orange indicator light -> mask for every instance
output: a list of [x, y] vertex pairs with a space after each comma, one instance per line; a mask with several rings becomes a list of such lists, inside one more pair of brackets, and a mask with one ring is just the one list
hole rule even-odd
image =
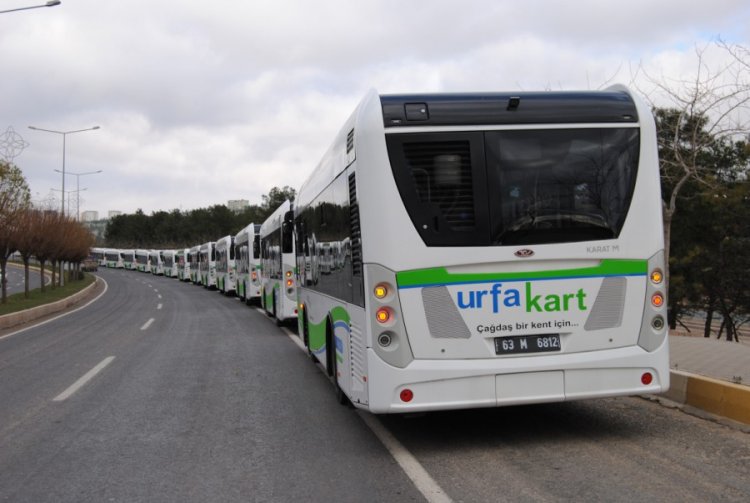
[[650, 275], [650, 278], [652, 282], [656, 284], [660, 284], [663, 280], [663, 274], [661, 270], [655, 269], [657, 270], [652, 271]]
[[388, 309], [386, 308], [381, 308], [376, 311], [376, 319], [380, 324], [385, 323], [389, 321], [391, 317], [391, 315]]
[[382, 299], [386, 297], [388, 293], [388, 290], [386, 286], [382, 285], [377, 285], [374, 290], [374, 294], [377, 299]]
[[660, 293], [656, 293], [652, 295], [651, 301], [653, 306], [658, 307], [662, 307], [664, 303], [664, 298], [662, 294]]

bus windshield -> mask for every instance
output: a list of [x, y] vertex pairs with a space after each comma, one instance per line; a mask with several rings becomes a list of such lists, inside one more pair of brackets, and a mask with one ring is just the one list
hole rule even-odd
[[477, 246], [558, 243], [617, 238], [622, 228], [630, 205], [638, 167], [639, 129], [631, 127], [606, 128], [537, 129], [389, 135], [388, 147], [395, 178], [403, 201], [416, 228], [427, 246]]

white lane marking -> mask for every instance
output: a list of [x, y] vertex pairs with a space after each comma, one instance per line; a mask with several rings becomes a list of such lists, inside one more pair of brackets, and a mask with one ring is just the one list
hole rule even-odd
[[99, 276], [96, 277], [104, 283], [104, 289], [98, 296], [82, 306], [73, 310], [64, 313], [49, 319], [32, 325], [18, 330], [0, 337], [0, 341], [23, 332], [46, 324], [68, 315], [72, 314], [85, 308], [92, 304], [98, 300], [107, 292], [108, 288], [108, 283], [104, 279]]
[[162, 295], [160, 294], [159, 293], [157, 297], [160, 299], [162, 299]]
[[68, 398], [72, 395], [112, 362], [116, 358], [113, 356], [109, 356], [85, 374], [64, 391], [52, 400], [58, 402]]
[[[386, 448], [408, 477], [429, 503], [452, 503], [452, 500], [412, 454], [390, 433], [374, 415], [361, 410], [356, 410], [359, 416]], [[286, 327], [281, 327], [282, 331], [302, 350], [306, 351], [304, 344], [295, 332]]]
[[367, 412], [358, 409], [356, 412], [364, 422], [387, 449], [396, 461], [416, 487], [430, 503], [451, 503], [452, 500], [412, 454], [391, 434], [375, 416]]
[[154, 292], [158, 292], [158, 289], [154, 288]]
[[155, 320], [154, 318], [150, 318], [147, 322], [145, 322], [143, 326], [140, 327], [140, 330], [143, 331], [147, 330], [150, 326]]
[[284, 331], [288, 336], [301, 350], [305, 351], [306, 349], [303, 343], [299, 337], [293, 331], [286, 327], [281, 327], [282, 331]]
[[155, 309], [160, 310], [161, 310], [163, 305], [161, 304], [163, 303], [159, 303], [158, 305], [157, 303], [157, 308]]

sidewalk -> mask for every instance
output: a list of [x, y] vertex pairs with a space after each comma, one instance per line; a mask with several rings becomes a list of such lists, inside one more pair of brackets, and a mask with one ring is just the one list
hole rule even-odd
[[750, 425], [750, 342], [746, 339], [739, 343], [699, 336], [681, 335], [669, 335], [670, 351], [671, 389], [664, 396], [670, 400], [690, 406], [737, 421]]
[[732, 342], [699, 336], [685, 336], [673, 335], [669, 337], [670, 351], [670, 369], [682, 371], [722, 380], [750, 386], [750, 344]]

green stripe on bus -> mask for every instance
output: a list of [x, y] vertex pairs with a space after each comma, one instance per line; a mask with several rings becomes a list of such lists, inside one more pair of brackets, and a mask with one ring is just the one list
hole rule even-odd
[[[326, 340], [326, 331], [327, 317], [317, 324], [311, 323], [308, 318], [308, 343], [309, 347], [313, 352], [318, 351], [325, 346]], [[330, 312], [333, 324], [335, 325], [339, 320], [349, 324], [350, 320], [350, 316], [347, 310], [340, 306], [335, 306]]]
[[630, 260], [604, 259], [599, 266], [582, 268], [542, 271], [510, 272], [474, 273], [451, 274], [443, 267], [397, 272], [397, 282], [399, 288], [412, 288], [426, 286], [448, 285], [452, 284], [531, 280], [613, 276], [646, 275], [648, 268], [648, 260]]

